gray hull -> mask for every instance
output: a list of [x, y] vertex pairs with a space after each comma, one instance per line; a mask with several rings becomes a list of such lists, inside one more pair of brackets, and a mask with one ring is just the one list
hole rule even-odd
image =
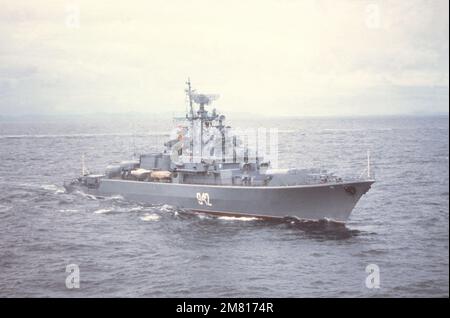
[[264, 217], [293, 217], [313, 220], [328, 219], [345, 222], [358, 201], [370, 188], [372, 180], [354, 182], [272, 187], [220, 186], [147, 182], [107, 179], [103, 179], [98, 189], [92, 189], [87, 192], [101, 196], [120, 195], [129, 200], [153, 204], [165, 204], [200, 212], [224, 215], [242, 215]]

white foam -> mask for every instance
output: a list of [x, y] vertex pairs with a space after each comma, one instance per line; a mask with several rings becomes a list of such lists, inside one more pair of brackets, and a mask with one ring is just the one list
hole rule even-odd
[[259, 218], [253, 217], [243, 217], [225, 216], [221, 216], [217, 218], [221, 220], [232, 221], [252, 221], [259, 220]]
[[65, 192], [63, 188], [53, 184], [43, 184], [45, 185], [41, 185], [41, 188], [48, 191], [53, 191], [57, 194], [63, 193]]
[[134, 212], [143, 210], [143, 207], [134, 207], [128, 210], [130, 212]]
[[42, 187], [42, 188], [46, 190], [52, 190], [56, 191], [58, 189], [56, 185], [52, 184], [45, 184], [40, 186]]
[[203, 220], [204, 219], [211, 219], [211, 217], [205, 214], [203, 214], [197, 213], [197, 215], [196, 213], [197, 217]]
[[102, 214], [107, 213], [113, 211], [110, 209], [100, 209], [93, 212], [97, 214]]
[[156, 214], [153, 213], [151, 214], [146, 213], [144, 216], [140, 217], [141, 220], [146, 221], [158, 221], [160, 218], [160, 216]]
[[173, 210], [173, 206], [165, 204], [161, 206], [160, 209], [161, 211], [166, 212], [171, 211]]
[[79, 194], [84, 197], [94, 200], [98, 200], [98, 198], [93, 195], [89, 194], [86, 193], [81, 191], [77, 190], [76, 193]]
[[13, 206], [0, 205], [0, 212], [5, 212], [11, 209], [12, 207]]
[[59, 212], [77, 212], [80, 210], [74, 209], [60, 209]]
[[119, 195], [112, 195], [114, 196], [104, 197], [104, 200], [108, 201], [111, 200], [124, 200], [123, 196]]

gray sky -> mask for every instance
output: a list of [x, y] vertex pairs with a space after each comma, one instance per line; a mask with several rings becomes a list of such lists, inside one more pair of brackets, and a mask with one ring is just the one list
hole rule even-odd
[[185, 111], [184, 82], [189, 75], [197, 90], [222, 95], [216, 106], [222, 111], [291, 115], [355, 115], [448, 112], [449, 80], [449, 25], [447, 0], [315, 0], [236, 0], [104, 1], [0, 0], [0, 114], [57, 113]]

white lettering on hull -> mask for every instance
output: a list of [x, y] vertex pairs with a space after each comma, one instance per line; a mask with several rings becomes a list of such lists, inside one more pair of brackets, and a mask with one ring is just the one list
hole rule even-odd
[[206, 192], [201, 192], [203, 193], [198, 192], [197, 194], [196, 192], [196, 197], [199, 205], [213, 206], [212, 205], [210, 201], [210, 197], [208, 193]]

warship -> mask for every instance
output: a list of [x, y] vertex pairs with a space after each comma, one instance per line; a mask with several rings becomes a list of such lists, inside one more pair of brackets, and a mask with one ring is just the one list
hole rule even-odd
[[68, 192], [76, 189], [95, 196], [101, 197], [119, 195], [126, 199], [146, 204], [159, 205], [165, 204], [185, 210], [222, 216], [269, 218], [293, 218], [305, 220], [315, 220], [326, 219], [344, 223], [361, 197], [368, 191], [375, 180], [371, 177], [369, 157], [367, 164], [367, 174], [354, 178], [345, 179], [321, 169], [291, 168], [279, 169], [258, 152], [258, 144], [254, 150], [225, 123], [225, 116], [219, 113], [215, 108], [210, 111], [206, 109], [219, 96], [198, 93], [191, 88], [191, 83], [188, 79], [186, 91], [187, 99], [186, 115], [175, 120], [179, 122], [172, 132], [162, 151], [158, 153], [143, 153], [134, 159], [108, 165], [103, 174], [91, 174], [84, 168], [84, 157], [81, 176], [63, 183]]

